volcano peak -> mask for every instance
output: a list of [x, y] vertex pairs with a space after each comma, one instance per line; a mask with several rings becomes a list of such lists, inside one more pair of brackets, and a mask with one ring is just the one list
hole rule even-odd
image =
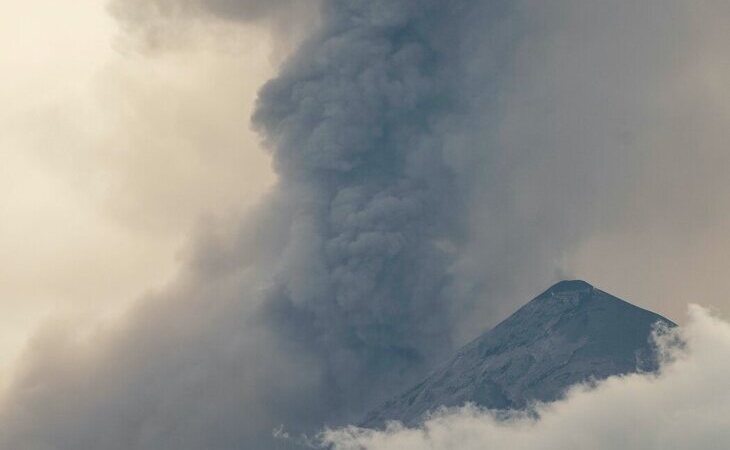
[[461, 406], [468, 402], [492, 409], [524, 409], [534, 401], [549, 402], [561, 398], [567, 388], [575, 384], [635, 372], [657, 370], [659, 359], [651, 336], [658, 322], [672, 327], [677, 325], [663, 317], [633, 305], [596, 288], [584, 281], [570, 280], [557, 283], [522, 307], [505, 320], [458, 351], [454, 357], [429, 375], [425, 380], [368, 415], [363, 424], [368, 427], [379, 426], [390, 420], [397, 420], [409, 425], [415, 424], [427, 412], [442, 406]]

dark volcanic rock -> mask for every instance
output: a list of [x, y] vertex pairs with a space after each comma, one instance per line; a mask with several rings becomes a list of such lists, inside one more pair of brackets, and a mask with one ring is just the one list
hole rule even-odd
[[567, 388], [577, 383], [604, 379], [610, 376], [640, 371], [653, 371], [657, 369], [657, 355], [651, 339], [652, 332], [658, 323], [673, 327], [674, 323], [654, 313], [637, 307], [597, 289], [584, 281], [563, 281], [553, 286], [521, 308], [511, 316], [464, 347], [450, 360], [417, 385], [369, 414], [362, 426], [379, 427], [389, 420], [397, 420], [409, 425], [417, 423], [425, 413], [441, 406], [459, 406], [469, 402], [491, 409], [521, 409], [536, 401], [552, 401], [560, 398]]

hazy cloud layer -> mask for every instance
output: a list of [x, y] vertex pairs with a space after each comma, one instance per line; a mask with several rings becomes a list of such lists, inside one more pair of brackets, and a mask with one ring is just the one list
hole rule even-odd
[[292, 9], [298, 5], [310, 7], [316, 6], [317, 2], [310, 0], [153, 0], [149, 1], [135, 0], [114, 0], [110, 6], [111, 10], [118, 13], [124, 18], [141, 22], [147, 22], [160, 17], [164, 17], [205, 15], [209, 14], [227, 20], [248, 22], [260, 20], [281, 14], [292, 14]]
[[[333, 0], [322, 3], [320, 24], [282, 66], [279, 74], [260, 91], [254, 121], [270, 149], [279, 183], [245, 220], [233, 219], [204, 229], [191, 242], [178, 281], [160, 293], [143, 298], [118, 324], [89, 330], [74, 323], [51, 326], [35, 337], [0, 408], [0, 447], [39, 449], [192, 449], [274, 448], [291, 444], [272, 440], [272, 429], [283, 425], [293, 433], [354, 422], [362, 412], [420, 376], [455, 346], [492, 324], [562, 274], [580, 275], [603, 262], [597, 253], [584, 265], [574, 266], [582, 249], [599, 237], [662, 230], [664, 245], [696, 232], [705, 219], [723, 223], [724, 214], [701, 206], [714, 203], [727, 212], [721, 169], [730, 157], [721, 143], [728, 105], [720, 100], [724, 92], [721, 37], [726, 36], [727, 6], [721, 1], [688, 4], [680, 0], [517, 2], [450, 0]], [[162, 27], [161, 53], [198, 44], [199, 29], [184, 26], [201, 22], [214, 43], [217, 31], [292, 10], [243, 1], [237, 11], [223, 9], [227, 3], [115, 2], [113, 6], [135, 38]], [[161, 153], [178, 162], [173, 146], [163, 145]], [[618, 268], [634, 251], [611, 257]], [[652, 302], [662, 314], [666, 300]], [[217, 98], [210, 111], [221, 111]]]
[[262, 25], [262, 29], [270, 30], [277, 37], [277, 44], [275, 58], [279, 59], [287, 53], [318, 23], [321, 0], [109, 0], [109, 10], [132, 37], [139, 39], [149, 49], [172, 48], [190, 45], [200, 36], [196, 31], [202, 28], [208, 33], [217, 34], [215, 24], [218, 29], [242, 25]]
[[0, 308], [4, 312], [0, 332], [0, 385], [23, 343], [44, 319], [61, 315], [95, 316], [117, 313], [146, 290], [158, 288], [170, 280], [179, 264], [180, 249], [198, 223], [221, 217], [228, 221], [257, 200], [276, 180], [269, 161], [248, 121], [258, 88], [275, 73], [269, 59], [273, 46], [268, 33], [246, 26], [226, 28], [212, 35], [197, 29], [195, 45], [172, 47], [163, 52], [123, 53], [112, 50], [113, 38], [120, 33], [100, 0], [80, 0], [72, 5], [49, 0], [39, 0], [30, 4], [4, 1], [0, 29], [0, 208], [3, 220], [0, 226]]
[[492, 413], [469, 407], [441, 412], [429, 420], [420, 428], [406, 429], [394, 424], [385, 432], [351, 428], [325, 432], [323, 439], [336, 450], [495, 449], [536, 450], [579, 449], [613, 450], [624, 449], [690, 449], [705, 450], [726, 448], [730, 438], [730, 392], [726, 383], [730, 373], [730, 324], [712, 316], [704, 310], [694, 306], [690, 312], [690, 322], [679, 332], [679, 338], [685, 342], [685, 347], [664, 347], [668, 359], [658, 375], [635, 375], [607, 379], [594, 389], [575, 388], [564, 401], [535, 407], [541, 417], [537, 420], [517, 414], [499, 421]]

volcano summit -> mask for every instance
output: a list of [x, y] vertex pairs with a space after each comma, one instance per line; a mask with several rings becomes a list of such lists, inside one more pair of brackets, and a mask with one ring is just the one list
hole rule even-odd
[[675, 327], [673, 322], [652, 312], [640, 308], [602, 291], [583, 281], [561, 281], [538, 296], [495, 327], [465, 346], [450, 360], [432, 373], [423, 381], [368, 415], [362, 425], [376, 428], [393, 419], [408, 425], [416, 424], [427, 412], [442, 406], [461, 406], [468, 402], [487, 408], [500, 410], [525, 408], [534, 401], [549, 402], [559, 399], [567, 388], [578, 383], [597, 381], [616, 375], [655, 371], [658, 367], [658, 356], [652, 340], [653, 331], [659, 327]]

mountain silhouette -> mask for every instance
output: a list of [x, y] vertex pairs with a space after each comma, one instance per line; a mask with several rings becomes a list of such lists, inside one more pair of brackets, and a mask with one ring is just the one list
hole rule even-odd
[[468, 402], [487, 408], [500, 410], [521, 409], [536, 401], [548, 402], [560, 399], [566, 389], [574, 384], [601, 380], [611, 376], [643, 371], [655, 371], [658, 367], [658, 358], [651, 336], [656, 327], [675, 327], [674, 323], [664, 317], [640, 308], [600, 290], [583, 281], [572, 280], [559, 282], [522, 307], [505, 320], [459, 350], [453, 358], [430, 374], [426, 379], [367, 415], [362, 426], [378, 427], [393, 419], [410, 426], [419, 422], [427, 412], [442, 406], [461, 406]]

